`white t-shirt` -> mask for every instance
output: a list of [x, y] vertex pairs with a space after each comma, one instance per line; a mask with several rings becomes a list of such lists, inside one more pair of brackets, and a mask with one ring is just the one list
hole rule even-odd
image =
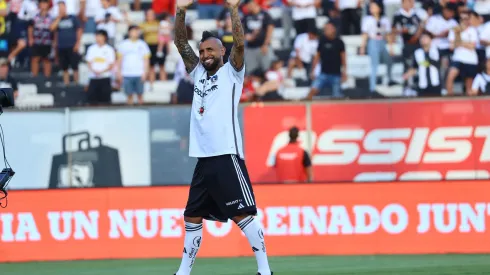
[[238, 117], [238, 106], [242, 92], [245, 73], [245, 65], [239, 73], [227, 62], [217, 71], [215, 75], [208, 78], [206, 69], [199, 63], [190, 74], [194, 82], [194, 93], [192, 105], [190, 121], [189, 156], [199, 158], [230, 154], [238, 154], [240, 158], [244, 158], [241, 132]]
[[22, 20], [28, 21], [33, 19], [38, 13], [39, 9], [38, 10], [38, 5], [32, 0], [24, 0], [22, 3], [20, 10], [18, 14], [18, 18]]
[[[105, 20], [107, 14], [110, 14], [113, 19], [120, 21], [124, 18], [117, 7], [112, 6], [106, 9], [102, 9], [98, 10], [95, 17], [95, 21], [97, 22], [101, 20]], [[97, 24], [97, 29], [100, 30], [104, 30], [108, 33], [108, 37], [110, 38], [114, 38], [116, 33], [116, 23], [112, 21], [107, 22], [103, 21], [102, 22]]]
[[299, 52], [299, 56], [300, 60], [306, 63], [311, 63], [313, 58], [317, 51], [318, 45], [318, 39], [311, 40], [310, 41], [309, 36], [306, 32], [297, 36], [294, 42], [294, 49], [291, 55], [292, 57], [296, 57], [296, 50], [300, 51]]
[[[460, 62], [465, 64], [478, 65], [478, 56], [475, 48], [473, 50], [463, 47], [457, 47], [454, 51], [453, 55], [452, 60]], [[477, 44], [479, 40], [478, 38], [478, 34], [477, 30], [473, 27], [468, 27], [467, 29], [461, 32], [461, 38], [462, 42], [468, 42]], [[455, 39], [455, 34], [453, 30], [451, 30], [448, 37], [449, 41], [453, 42]]]
[[125, 40], [121, 42], [117, 48], [118, 56], [119, 54], [122, 58], [121, 72], [123, 77], [140, 77], [144, 74], [145, 70], [145, 59], [149, 58], [152, 55], [148, 46], [144, 41], [140, 39], [133, 41], [129, 39], [125, 39]]
[[[432, 15], [428, 20], [426, 26], [426, 30], [435, 35], [439, 35], [445, 32], [450, 30], [458, 25], [458, 23], [455, 19], [451, 19], [447, 20], [441, 15]], [[446, 50], [450, 48], [450, 44], [447, 38], [434, 38], [432, 42], [434, 46], [441, 50]]]
[[483, 94], [484, 92], [485, 94], [487, 85], [490, 83], [490, 75], [489, 75], [485, 73], [479, 73], [475, 78], [472, 84], [472, 90], [477, 90], [482, 92]]
[[358, 8], [358, 6], [359, 0], [339, 0], [339, 10], [350, 9], [354, 9]]
[[[115, 63], [116, 58], [115, 57], [115, 50], [110, 46], [106, 44], [100, 47], [98, 44], [93, 44], [88, 48], [86, 57], [86, 61], [90, 63], [93, 70], [99, 72], [107, 70], [111, 65]], [[112, 71], [108, 71], [98, 76], [96, 76], [94, 72], [90, 70], [89, 78], [110, 78], [112, 74]]]
[[478, 14], [482, 15], [486, 15], [490, 14], [490, 0], [476, 0], [475, 2], [474, 9]]
[[[490, 22], [487, 22], [483, 27], [480, 33], [480, 40], [481, 40], [485, 41], [490, 42]], [[490, 46], [487, 46], [486, 49], [486, 54], [487, 58], [490, 57]]]
[[378, 23], [375, 17], [371, 16], [365, 16], [362, 20], [361, 28], [362, 32], [363, 33], [367, 33], [370, 40], [371, 39], [380, 40], [384, 39], [384, 35], [385, 35], [391, 32], [391, 24], [388, 18], [386, 17], [381, 17], [381, 18]]
[[96, 15], [99, 10], [103, 9], [102, 5], [100, 0], [86, 0], [85, 12], [85, 16], [89, 18], [91, 17], [95, 18]]
[[53, 17], [57, 17], [59, 13], [59, 11], [57, 3], [61, 1], [65, 2], [67, 14], [70, 15], [78, 15], [79, 11], [79, 0], [53, 0], [53, 6], [51, 10], [51, 14]]
[[[316, 18], [317, 14], [316, 7], [314, 6], [315, 0], [290, 0], [291, 5], [293, 6], [292, 9], [292, 17], [294, 21], [312, 18]], [[297, 7], [293, 5], [312, 5], [308, 7]]]

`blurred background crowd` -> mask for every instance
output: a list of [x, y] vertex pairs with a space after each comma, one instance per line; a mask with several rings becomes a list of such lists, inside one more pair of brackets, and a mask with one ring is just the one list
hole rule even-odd
[[[250, 102], [328, 98], [370, 98], [414, 96], [482, 95], [490, 91], [490, 0], [243, 0], [240, 9], [246, 36], [246, 80], [241, 101]], [[21, 107], [97, 105], [122, 104], [188, 103], [192, 100], [193, 86], [186, 72], [182, 61], [173, 43], [175, 4], [173, 0], [134, 1], [110, 0], [0, 0], [0, 87], [12, 87], [15, 92], [15, 105]], [[215, 31], [227, 49], [226, 62], [233, 42], [229, 13], [224, 0], [198, 0], [187, 13], [187, 32], [192, 45], [196, 50], [203, 30]]]

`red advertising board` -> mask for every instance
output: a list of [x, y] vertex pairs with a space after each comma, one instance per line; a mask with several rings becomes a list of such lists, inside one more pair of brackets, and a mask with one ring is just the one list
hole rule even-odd
[[[311, 108], [312, 132], [303, 132], [302, 137], [310, 136], [315, 181], [370, 181], [488, 179], [490, 168], [490, 100], [442, 100], [440, 101], [412, 101], [377, 103], [313, 104]], [[245, 136], [258, 135], [251, 143], [248, 139], [246, 146], [247, 165], [253, 181], [272, 181], [276, 179], [273, 167], [267, 160], [273, 158], [275, 153], [284, 143], [284, 136], [287, 126], [278, 124], [281, 120], [299, 113], [301, 110], [299, 106], [285, 112], [279, 113], [269, 107], [263, 108], [258, 115], [255, 109], [247, 110], [245, 119], [246, 123]], [[253, 119], [260, 120], [261, 124], [254, 124]], [[263, 127], [264, 122], [268, 127]]]
[[[460, 181], [456, 182], [419, 182], [360, 184], [285, 184], [254, 185], [258, 206], [258, 220], [263, 224], [268, 254], [272, 256], [388, 254], [479, 253], [490, 253], [490, 181]], [[181, 257], [185, 232], [182, 215], [188, 192], [188, 186], [172, 187], [122, 188], [96, 188], [57, 190], [11, 191], [8, 208], [0, 210], [0, 262], [87, 259]], [[221, 223], [206, 221], [203, 227], [203, 241], [198, 257], [229, 257], [252, 256], [253, 252], [247, 240], [233, 222]]]

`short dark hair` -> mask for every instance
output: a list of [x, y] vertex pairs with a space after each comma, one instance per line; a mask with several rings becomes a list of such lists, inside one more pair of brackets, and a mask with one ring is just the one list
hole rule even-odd
[[292, 126], [294, 127], [290, 128], [289, 133], [290, 140], [295, 143], [298, 138], [299, 134], [299, 130], [296, 126]]
[[106, 42], [108, 41], [108, 34], [106, 30], [100, 29], [98, 30], [97, 30], [95, 34], [98, 35], [100, 35], [104, 37]]
[[132, 31], [134, 29], [139, 29], [139, 26], [135, 25], [131, 25], [130, 27], [129, 25], [128, 32], [128, 33]]
[[423, 31], [422, 34], [423, 35], [429, 36], [432, 40], [434, 38], [433, 34], [427, 31]]
[[201, 43], [207, 40], [212, 38], [220, 40], [218, 36], [214, 33], [209, 31], [204, 31], [202, 35]]

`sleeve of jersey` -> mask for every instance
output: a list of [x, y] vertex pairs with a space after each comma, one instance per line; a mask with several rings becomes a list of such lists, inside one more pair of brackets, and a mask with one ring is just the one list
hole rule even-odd
[[244, 82], [245, 72], [245, 62], [243, 65], [241, 70], [240, 71], [236, 71], [230, 63], [231, 62], [228, 62], [224, 65], [228, 67], [227, 68], [229, 72], [231, 78], [236, 82], [241, 84]]
[[198, 63], [193, 70], [193, 71], [190, 72], [189, 75], [193, 81], [199, 80], [202, 76], [204, 69], [204, 68], [200, 62], [198, 62]]
[[311, 160], [308, 153], [304, 150], [303, 165], [305, 167], [310, 167], [311, 165]]

